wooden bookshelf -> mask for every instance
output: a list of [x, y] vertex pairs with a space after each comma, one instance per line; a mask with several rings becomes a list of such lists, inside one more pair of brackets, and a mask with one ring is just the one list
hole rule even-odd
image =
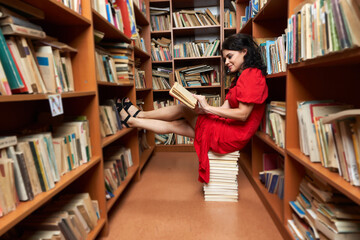
[[[23, 95], [16, 95], [4, 96], [0, 96], [0, 102], [5, 102], [3, 103], [10, 102], [31, 101], [44, 100], [48, 100], [48, 96], [53, 94], [25, 94]], [[73, 98], [91, 96], [95, 96], [95, 91], [85, 91], [83, 92], [71, 92], [61, 93], [61, 97], [64, 98]]]
[[148, 91], [152, 91], [152, 88], [140, 88], [136, 89], [137, 92]]
[[140, 157], [140, 170], [144, 169], [143, 168], [150, 158], [153, 152], [155, 147], [151, 145], [149, 149], [145, 149], [142, 153]]
[[105, 147], [122, 137], [124, 136], [133, 130], [135, 129], [129, 128], [124, 128], [122, 129], [115, 134], [113, 135], [108, 136], [102, 139], [102, 147]]
[[251, 17], [244, 25], [240, 30], [240, 34], [241, 33], [252, 35], [252, 28], [253, 24], [252, 26], [253, 19]]
[[119, 30], [113, 25], [110, 23], [99, 13], [96, 10], [92, 9], [93, 24], [94, 28], [95, 29], [100, 31], [104, 33], [104, 39], [115, 40], [130, 43], [131, 41], [124, 33]]
[[273, 139], [269, 138], [271, 137], [266, 134], [266, 133], [259, 131], [257, 133], [256, 131], [256, 136], [266, 143], [267, 144], [272, 148], [277, 151], [277, 152], [283, 156], [285, 156], [285, 150], [282, 148], [276, 145]]
[[139, 25], [144, 26], [149, 25], [149, 22], [147, 18], [143, 13], [144, 12], [141, 12], [139, 8], [135, 3], [134, 5], [134, 10], [136, 18], [136, 23]]
[[87, 239], [87, 240], [91, 240], [96, 239], [102, 229], [106, 223], [106, 219], [104, 218], [100, 218], [97, 223], [96, 227], [88, 234]]
[[161, 152], [194, 152], [195, 150], [194, 145], [192, 144], [178, 144], [174, 145], [156, 145], [156, 151]]
[[120, 186], [114, 191], [114, 197], [110, 198], [107, 202], [107, 211], [109, 212], [116, 201], [118, 200], [122, 193], [126, 188], [129, 184], [136, 174], [139, 168], [139, 166], [138, 165], [134, 165], [128, 169], [128, 174], [125, 179], [125, 180], [121, 182]]
[[99, 81], [96, 83], [100, 86], [116, 87], [132, 87], [135, 85], [132, 83], [117, 83], [103, 82]]
[[99, 162], [101, 162], [100, 156], [95, 156], [91, 158], [90, 162], [80, 166], [62, 176], [59, 182], [55, 184], [54, 188], [46, 192], [43, 192], [37, 195], [33, 200], [25, 202], [20, 202], [15, 211], [13, 211], [6, 215], [0, 218], [0, 235], [3, 234], [22, 220], [40, 207], [61, 191], [86, 172], [92, 168], [99, 165]]
[[286, 74], [288, 73], [284, 72], [280, 72], [278, 73], [270, 74], [266, 76], [266, 79], [277, 78], [282, 77], [286, 77]]

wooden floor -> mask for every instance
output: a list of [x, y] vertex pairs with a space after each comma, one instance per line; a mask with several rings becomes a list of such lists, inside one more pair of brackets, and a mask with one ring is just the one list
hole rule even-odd
[[143, 170], [141, 180], [133, 183], [111, 210], [109, 221], [110, 229], [108, 237], [102, 239], [151, 240], [232, 240], [263, 240], [281, 240], [281, 236], [248, 180], [239, 167], [239, 203], [207, 202], [203, 200], [202, 184], [197, 181], [198, 173], [197, 174], [198, 164], [195, 152], [179, 153], [160, 152], [155, 153]]

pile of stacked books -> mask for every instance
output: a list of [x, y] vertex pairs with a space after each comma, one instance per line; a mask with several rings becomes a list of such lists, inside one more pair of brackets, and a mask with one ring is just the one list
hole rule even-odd
[[215, 201], [234, 202], [238, 202], [238, 185], [237, 180], [238, 170], [238, 166], [237, 162], [240, 156], [240, 152], [236, 152], [225, 154], [220, 154], [209, 151], [208, 155], [209, 159], [210, 167], [210, 179], [208, 184], [204, 184], [204, 195], [205, 201]]

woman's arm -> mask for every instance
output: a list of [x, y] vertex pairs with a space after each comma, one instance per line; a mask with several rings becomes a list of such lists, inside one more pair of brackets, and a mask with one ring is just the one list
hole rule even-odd
[[[200, 104], [202, 109], [205, 113], [209, 113], [217, 115], [223, 117], [242, 121], [246, 121], [252, 110], [254, 105], [253, 103], [247, 104], [249, 103], [244, 103], [240, 102], [238, 108], [226, 108], [224, 107], [225, 103], [222, 107], [215, 107], [208, 105], [208, 104], [204, 96], [196, 95], [193, 96], [198, 100]], [[226, 101], [227, 103], [225, 104], [230, 104]]]
[[221, 108], [226, 108], [230, 109], [231, 108], [229, 103], [228, 100], [225, 100], [223, 106], [222, 104]]

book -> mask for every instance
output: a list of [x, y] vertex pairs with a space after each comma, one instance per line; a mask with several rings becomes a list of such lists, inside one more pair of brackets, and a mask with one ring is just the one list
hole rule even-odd
[[192, 109], [195, 109], [197, 101], [188, 90], [187, 90], [178, 83], [176, 81], [169, 93], [172, 96], [176, 98], [186, 105], [187, 106]]

